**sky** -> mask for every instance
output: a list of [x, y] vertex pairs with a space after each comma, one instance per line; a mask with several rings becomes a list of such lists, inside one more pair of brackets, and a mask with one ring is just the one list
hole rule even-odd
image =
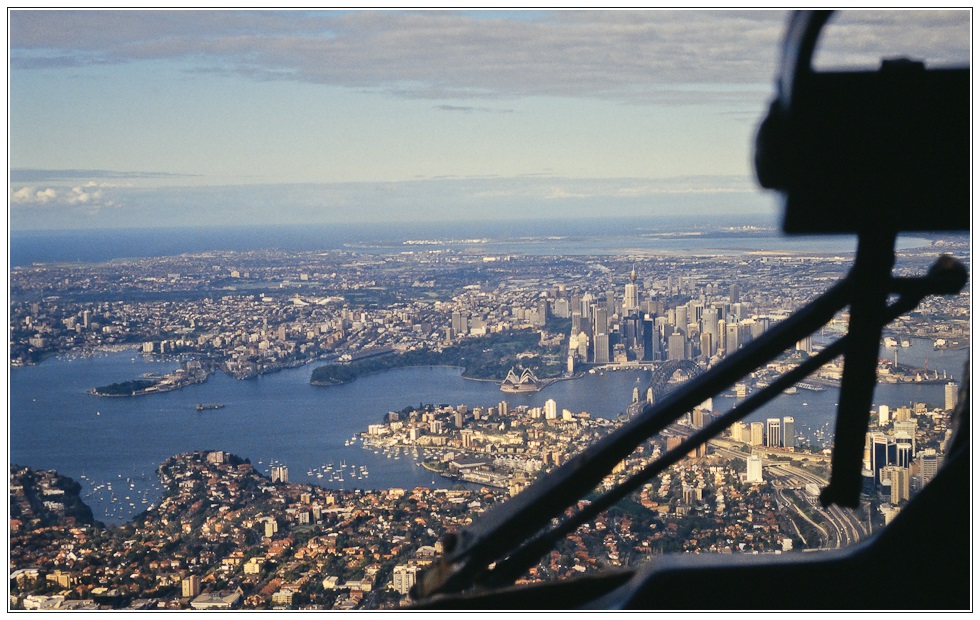
[[[265, 11], [119, 11], [9, 10], [8, 121], [8, 201], [10, 230], [512, 219], [774, 213], [775, 198], [757, 189], [751, 164], [753, 135], [771, 97], [787, 13], [764, 11]], [[816, 66], [875, 68], [881, 57], [901, 55], [922, 59], [932, 66], [969, 63], [971, 13], [964, 11], [842, 11], [824, 32]]]

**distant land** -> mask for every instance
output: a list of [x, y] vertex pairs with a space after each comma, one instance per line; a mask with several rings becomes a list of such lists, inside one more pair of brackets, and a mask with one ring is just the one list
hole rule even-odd
[[[595, 219], [397, 223], [381, 226], [366, 224], [242, 227], [80, 229], [76, 230], [12, 230], [9, 237], [11, 267], [58, 262], [103, 262], [116, 259], [164, 256], [215, 251], [245, 251], [270, 249], [290, 251], [345, 249], [367, 253], [396, 253], [443, 248], [471, 248], [486, 252], [544, 255], [623, 255], [649, 253], [686, 253], [703, 250], [852, 253], [857, 244], [853, 236], [786, 236], [781, 233], [776, 216], [720, 216], [692, 217], [676, 216], [668, 218], [637, 218], [624, 226], [623, 220]], [[934, 238], [924, 233], [899, 239], [899, 249], [929, 244]]]

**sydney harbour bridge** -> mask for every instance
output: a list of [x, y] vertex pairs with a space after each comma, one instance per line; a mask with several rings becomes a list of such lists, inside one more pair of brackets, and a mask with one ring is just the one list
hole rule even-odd
[[[652, 390], [652, 403], [655, 403], [677, 385], [669, 382], [679, 373], [685, 375], [685, 380], [693, 379], [704, 372], [703, 368], [691, 360], [671, 360], [664, 362], [654, 369], [647, 390]], [[639, 400], [635, 399], [627, 408], [626, 414], [630, 418], [638, 413], [648, 401], [643, 399], [641, 394]]]

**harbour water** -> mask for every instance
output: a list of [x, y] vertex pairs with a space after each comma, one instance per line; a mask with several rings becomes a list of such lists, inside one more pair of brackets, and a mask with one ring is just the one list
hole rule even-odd
[[[311, 365], [242, 381], [217, 373], [205, 383], [171, 392], [138, 397], [102, 398], [84, 393], [95, 386], [136, 378], [147, 372], [166, 373], [177, 367], [175, 361], [152, 361], [131, 350], [83, 357], [67, 356], [50, 359], [37, 366], [10, 369], [10, 463], [42, 469], [54, 469], [81, 482], [84, 498], [101, 521], [121, 523], [160, 499], [155, 469], [170, 455], [199, 450], [224, 450], [249, 459], [261, 471], [269, 475], [272, 461], [288, 466], [290, 479], [334, 488], [445, 487], [453, 484], [417, 467], [408, 453], [397, 459], [362, 448], [350, 439], [392, 411], [423, 403], [492, 407], [504, 399], [512, 406], [540, 406], [551, 397], [560, 408], [611, 419], [624, 411], [636, 386], [644, 393], [650, 374], [646, 371], [607, 371], [553, 384], [538, 394], [503, 394], [496, 384], [462, 379], [460, 369], [442, 367], [404, 368], [359, 378], [347, 385], [322, 388], [309, 385]], [[837, 393], [831, 390], [784, 395], [749, 418], [753, 420], [792, 415], [800, 432], [832, 431]], [[959, 379], [968, 351], [934, 351], [930, 341], [914, 340], [911, 347], [899, 350], [900, 362], [921, 365], [928, 358], [929, 368]], [[943, 405], [943, 385], [879, 385], [875, 403], [898, 406], [914, 402]], [[315, 476], [329, 465], [348, 468], [343, 482]], [[714, 410], [725, 411], [737, 402], [733, 395], [714, 398]], [[222, 409], [197, 411], [197, 403], [222, 403]]]

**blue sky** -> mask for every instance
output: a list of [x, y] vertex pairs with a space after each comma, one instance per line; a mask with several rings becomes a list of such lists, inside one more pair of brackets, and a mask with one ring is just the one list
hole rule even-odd
[[[14, 11], [9, 11], [9, 209], [12, 229], [235, 224], [506, 219], [518, 217], [576, 217], [773, 211], [773, 199], [756, 190], [750, 164], [752, 138], [770, 96], [786, 14], [780, 12], [654, 11], [461, 12], [351, 11]], [[843, 13], [826, 32], [818, 65], [874, 66], [880, 56], [910, 55], [932, 63], [969, 62], [970, 13], [938, 11]]]

